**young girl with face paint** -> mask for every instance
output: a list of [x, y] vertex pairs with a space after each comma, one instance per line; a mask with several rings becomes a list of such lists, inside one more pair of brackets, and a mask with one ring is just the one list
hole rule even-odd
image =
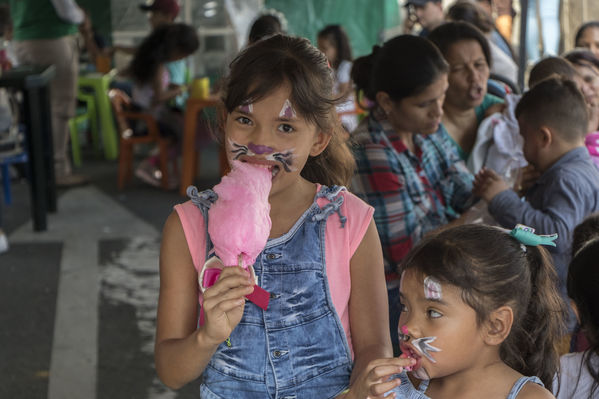
[[[271, 227], [268, 241], [253, 266], [259, 285], [271, 294], [268, 308], [263, 310], [243, 298], [253, 291], [254, 279], [241, 267], [225, 267], [216, 282], [200, 294], [197, 280], [204, 264], [211, 256], [211, 242], [206, 223], [208, 210], [215, 200], [214, 191], [187, 190], [193, 200], [177, 206], [165, 225], [161, 253], [161, 281], [155, 353], [157, 373], [168, 387], [178, 388], [202, 376], [200, 394], [203, 399], [228, 398], [366, 398], [380, 377], [370, 360], [383, 358], [387, 366], [381, 370], [389, 374], [397, 373], [414, 360], [393, 358], [387, 326], [386, 300], [381, 247], [372, 217], [373, 209], [343, 188], [353, 172], [353, 158], [342, 137], [342, 129], [336, 117], [331, 75], [325, 56], [305, 39], [276, 35], [248, 47], [233, 61], [223, 97], [223, 141], [229, 162], [243, 162], [266, 165], [272, 173], [272, 186], [269, 196]], [[202, 297], [203, 324], [198, 323], [198, 295]], [[390, 382], [387, 391], [396, 385]]]
[[402, 357], [416, 359], [416, 365], [398, 378], [403, 382], [394, 392], [398, 398], [553, 398], [543, 386], [549, 387], [559, 366], [559, 357], [556, 347], [564, 331], [565, 306], [556, 287], [557, 276], [551, 263], [551, 258], [545, 249], [525, 239], [532, 236], [534, 240], [544, 237], [517, 228], [510, 232], [494, 227], [482, 225], [465, 225], [445, 230], [422, 240], [402, 263], [400, 293], [403, 306], [398, 328]]

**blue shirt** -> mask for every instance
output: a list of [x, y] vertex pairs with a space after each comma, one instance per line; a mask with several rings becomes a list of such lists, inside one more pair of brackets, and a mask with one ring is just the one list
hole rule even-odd
[[567, 298], [566, 285], [567, 271], [571, 256], [572, 233], [575, 227], [588, 215], [599, 210], [599, 171], [594, 165], [586, 148], [578, 147], [563, 155], [560, 159], [544, 172], [535, 184], [527, 192], [524, 199], [519, 198], [515, 192], [511, 190], [504, 191], [495, 196], [489, 204], [488, 210], [498, 223], [507, 228], [512, 228], [519, 223], [535, 228], [537, 234], [550, 234], [557, 233], [556, 247], [546, 247], [552, 255], [559, 278], [559, 285], [562, 295]]
[[[181, 59], [176, 61], [170, 62], [165, 65], [169, 76], [169, 83], [177, 85], [183, 85], [187, 83], [186, 78], [187, 71], [187, 67], [185, 59]], [[179, 95], [174, 99], [174, 103], [177, 108], [183, 109], [188, 96], [187, 92], [186, 92]]]

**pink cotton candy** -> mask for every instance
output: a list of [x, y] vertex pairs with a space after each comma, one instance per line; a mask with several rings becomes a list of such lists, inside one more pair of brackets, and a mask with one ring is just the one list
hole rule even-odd
[[267, 167], [233, 160], [231, 172], [222, 178], [221, 182], [214, 187], [214, 191], [218, 194], [218, 199], [210, 208], [208, 214], [208, 231], [214, 246], [216, 254], [226, 266], [238, 265], [238, 256], [242, 255], [242, 267], [246, 268], [254, 264], [257, 256], [264, 248], [271, 230], [269, 195], [272, 184], [272, 173]]

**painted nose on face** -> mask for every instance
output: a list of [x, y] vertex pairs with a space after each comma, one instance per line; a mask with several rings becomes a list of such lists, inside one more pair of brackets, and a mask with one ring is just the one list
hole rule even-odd
[[251, 143], [249, 143], [248, 148], [253, 152], [258, 155], [266, 154], [270, 154], [274, 152], [274, 149], [271, 147], [263, 145], [258, 145]]

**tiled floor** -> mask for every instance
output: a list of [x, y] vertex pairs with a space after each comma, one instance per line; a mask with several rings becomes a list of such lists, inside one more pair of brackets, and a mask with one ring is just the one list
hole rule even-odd
[[[59, 191], [58, 212], [49, 216], [47, 232], [33, 233], [29, 210], [29, 192], [26, 182], [13, 184], [13, 205], [3, 207], [4, 227], [9, 237], [10, 251], [0, 256], [0, 398], [23, 399], [39, 398], [68, 399], [198, 398], [197, 386], [193, 384], [178, 392], [170, 391], [157, 380], [153, 366], [153, 341], [158, 283], [158, 256], [161, 227], [174, 205], [186, 200], [175, 192], [164, 192], [135, 181], [121, 193], [116, 188], [116, 163], [85, 158], [81, 172], [91, 176], [93, 182], [87, 186]], [[214, 149], [203, 151], [198, 188], [212, 187], [218, 180], [218, 160]]]

